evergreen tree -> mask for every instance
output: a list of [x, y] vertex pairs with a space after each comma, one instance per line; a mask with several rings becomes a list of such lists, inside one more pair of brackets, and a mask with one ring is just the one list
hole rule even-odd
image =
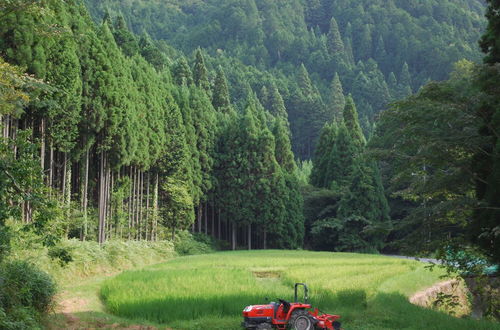
[[288, 173], [292, 174], [296, 171], [296, 166], [293, 153], [292, 154], [291, 145], [287, 124], [282, 118], [277, 117], [274, 122], [273, 133], [275, 141], [275, 156], [276, 160], [283, 170]]
[[365, 24], [361, 32], [357, 38], [357, 41], [354, 48], [356, 51], [357, 58], [363, 60], [367, 60], [372, 57], [372, 43], [373, 45], [372, 34], [371, 25]]
[[312, 0], [308, 2], [307, 12], [307, 16], [306, 16], [308, 23], [309, 26], [314, 28], [315, 27], [320, 26], [322, 23], [324, 18], [324, 14], [321, 2], [320, 0]]
[[216, 117], [215, 110], [212, 105], [208, 96], [204, 91], [197, 88], [191, 88], [190, 95], [190, 106], [192, 113], [194, 129], [195, 127], [197, 141], [196, 146], [198, 153], [199, 160], [202, 179], [201, 182], [201, 190], [203, 194], [203, 199], [206, 199], [208, 193], [212, 187], [212, 170], [214, 161], [213, 159], [216, 125]]
[[116, 42], [126, 56], [132, 56], [139, 53], [139, 45], [135, 35], [131, 33], [128, 29], [123, 15], [119, 15], [116, 19], [113, 30], [112, 31]]
[[390, 72], [387, 82], [389, 88], [392, 92], [391, 96], [393, 100], [396, 99], [400, 98], [399, 97], [396, 91], [398, 87], [398, 83], [395, 75], [394, 72]]
[[346, 127], [349, 132], [354, 143], [359, 148], [363, 148], [366, 144], [366, 140], [364, 136], [363, 132], [360, 126], [358, 116], [357, 110], [351, 95], [349, 95], [346, 100], [346, 105], [343, 113], [343, 117]]
[[344, 123], [341, 123], [338, 128], [334, 143], [331, 147], [330, 156], [327, 158], [328, 162], [326, 166], [326, 171], [324, 175], [324, 182], [318, 187], [329, 187], [331, 190], [343, 192], [346, 186], [350, 181], [350, 177], [352, 170], [352, 165], [355, 159], [359, 154], [360, 149], [356, 142], [354, 141], [350, 132]]
[[199, 47], [196, 51], [194, 67], [193, 68], [193, 78], [195, 85], [203, 89], [209, 95], [211, 95], [210, 84], [208, 77], [208, 72], [205, 65], [205, 61], [202, 53]]
[[269, 98], [269, 110], [273, 115], [282, 119], [286, 124], [288, 127], [288, 116], [283, 99], [279, 91], [275, 85], [273, 84], [271, 87]]
[[480, 41], [480, 45], [484, 53], [486, 53], [485, 62], [491, 64], [500, 63], [500, 47], [498, 43], [500, 32], [500, 27], [498, 13], [500, 9], [500, 5], [498, 1], [492, 0], [487, 0], [488, 6], [486, 14], [488, 21], [488, 26], [486, 31], [482, 37]]
[[409, 67], [407, 63], [405, 62], [401, 70], [399, 81], [400, 83], [403, 87], [404, 88], [410, 87], [410, 91], [411, 91], [412, 85], [411, 75], [409, 71]]
[[188, 64], [185, 58], [181, 57], [174, 66], [172, 70], [173, 78], [174, 76], [174, 81], [179, 85], [184, 85], [188, 86], [192, 84], [193, 84], [193, 76]]
[[342, 120], [343, 116], [343, 111], [346, 104], [346, 101], [343, 93], [343, 89], [338, 73], [336, 73], [331, 83], [330, 90], [329, 115], [330, 119], [334, 119], [334, 120], [338, 121]]
[[332, 124], [326, 123], [322, 130], [318, 143], [315, 150], [315, 156], [313, 160], [313, 166], [310, 177], [310, 183], [317, 187], [322, 187], [327, 188], [331, 185], [325, 177], [328, 171], [328, 167], [330, 163], [331, 152], [335, 142], [337, 131], [336, 125]]
[[383, 246], [384, 240], [390, 229], [388, 224], [389, 220], [387, 202], [377, 189], [374, 179], [374, 174], [369, 166], [366, 166], [364, 159], [359, 158], [354, 161], [347, 191], [342, 198], [339, 204], [338, 217], [342, 222], [343, 227], [338, 236], [338, 250], [351, 251], [360, 251], [374, 249], [380, 250]]
[[139, 43], [140, 53], [142, 57], [143, 57], [159, 71], [163, 70], [167, 64], [167, 59], [164, 53], [160, 51], [151, 38], [147, 33], [141, 36]]
[[306, 98], [312, 97], [314, 93], [314, 91], [312, 83], [307, 70], [303, 63], [302, 63], [299, 70], [298, 74], [298, 78], [297, 80], [301, 91], [303, 96]]
[[333, 17], [330, 22], [330, 28], [327, 36], [327, 40], [328, 50], [331, 55], [339, 54], [343, 56], [344, 56], [345, 49], [344, 45], [338, 26], [337, 21]]
[[213, 89], [213, 95], [212, 104], [216, 110], [222, 113], [230, 113], [232, 110], [230, 100], [229, 92], [226, 78], [223, 69], [219, 66], [217, 70], [216, 76]]

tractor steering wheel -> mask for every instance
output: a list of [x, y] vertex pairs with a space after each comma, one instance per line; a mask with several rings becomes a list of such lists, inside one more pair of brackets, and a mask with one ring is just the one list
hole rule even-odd
[[289, 302], [285, 300], [281, 299], [278, 298], [278, 300], [282, 305], [283, 303], [283, 311], [286, 313], [288, 313], [288, 311], [291, 305], [290, 302]]

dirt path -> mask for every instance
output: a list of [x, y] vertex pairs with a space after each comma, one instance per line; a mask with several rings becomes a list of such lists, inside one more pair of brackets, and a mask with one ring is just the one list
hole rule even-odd
[[47, 329], [52, 330], [66, 329], [70, 330], [89, 329], [117, 329], [138, 330], [169, 329], [164, 327], [159, 327], [148, 324], [134, 324], [130, 321], [107, 313], [99, 297], [99, 289], [103, 281], [119, 273], [98, 276], [74, 282], [77, 284], [64, 286], [61, 291], [56, 297], [56, 306], [53, 313], [47, 320], [45, 325]]

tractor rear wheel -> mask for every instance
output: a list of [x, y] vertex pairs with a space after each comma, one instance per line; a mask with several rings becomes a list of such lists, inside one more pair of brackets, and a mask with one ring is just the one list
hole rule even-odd
[[288, 328], [292, 330], [313, 330], [314, 328], [313, 322], [311, 317], [309, 313], [305, 310], [295, 310], [292, 314], [289, 320], [288, 324]]

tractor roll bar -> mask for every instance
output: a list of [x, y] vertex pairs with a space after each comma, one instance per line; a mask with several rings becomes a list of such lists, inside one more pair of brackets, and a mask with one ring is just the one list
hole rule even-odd
[[302, 283], [296, 283], [295, 286], [294, 302], [297, 303], [298, 303], [298, 286], [303, 286], [304, 288], [304, 303], [307, 304], [308, 302], [308, 288], [306, 284]]

